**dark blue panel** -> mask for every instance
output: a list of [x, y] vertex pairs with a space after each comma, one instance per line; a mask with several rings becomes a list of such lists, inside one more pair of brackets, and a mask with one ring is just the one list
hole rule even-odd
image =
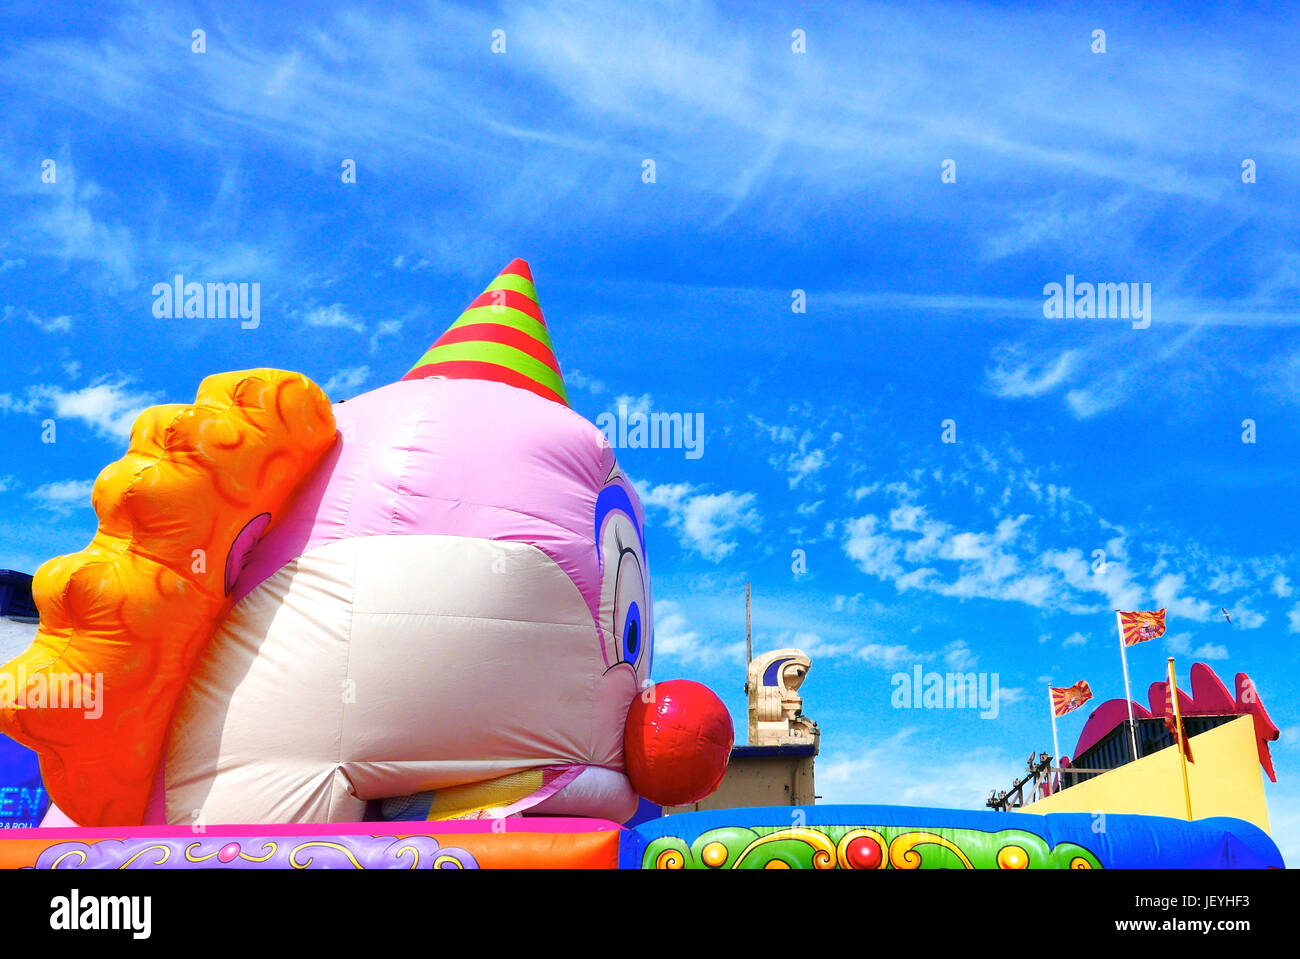
[[630, 827], [646, 822], [662, 818], [663, 814], [663, 807], [644, 798], [639, 798], [637, 810], [624, 825]]
[[33, 576], [10, 570], [0, 569], [0, 616], [35, 618], [39, 615], [33, 599], [32, 588]]
[[42, 784], [36, 753], [0, 734], [0, 829], [19, 828], [39, 825], [49, 805], [49, 797]]

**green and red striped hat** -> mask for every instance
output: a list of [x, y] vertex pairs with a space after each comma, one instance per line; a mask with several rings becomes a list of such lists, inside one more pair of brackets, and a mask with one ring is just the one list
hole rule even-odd
[[569, 406], [567, 392], [538, 301], [529, 266], [523, 259], [514, 259], [484, 290], [402, 379], [436, 378], [489, 380], [525, 389], [545, 398]]

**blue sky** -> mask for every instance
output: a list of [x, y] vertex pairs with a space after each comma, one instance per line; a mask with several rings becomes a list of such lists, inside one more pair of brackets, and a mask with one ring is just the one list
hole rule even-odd
[[[510, 258], [529, 259], [575, 407], [589, 418], [618, 407], [704, 414], [704, 456], [664, 448], [620, 453], [648, 505], [660, 679], [686, 675], [713, 684], [743, 723], [743, 582], [754, 582], [756, 648], [799, 645], [814, 658], [805, 704], [825, 730], [817, 784], [826, 800], [978, 807], [1051, 741], [1043, 684], [1089, 680], [1099, 701], [1122, 694], [1112, 608], [1169, 607], [1169, 635], [1130, 656], [1138, 701], [1173, 653], [1184, 681], [1193, 660], [1252, 675], [1283, 734], [1269, 806], [1283, 854], [1300, 859], [1297, 638], [1300, 627], [1300, 513], [1292, 504], [1300, 413], [1299, 272], [1296, 14], [1247, 8], [1224, 14], [1099, 5], [1085, 13], [998, 5], [848, 5], [837, 12], [762, 4], [389, 4], [336, 9], [243, 4], [83, 7], [74, 14], [17, 2], [0, 23], [0, 321], [7, 356], [0, 379], [0, 567], [27, 569], [82, 546], [95, 529], [88, 488], [100, 468], [121, 454], [133, 415], [152, 402], [185, 402], [208, 373], [263, 365], [303, 371], [341, 399], [397, 379]], [[1002, 695], [996, 720], [968, 710], [894, 710], [890, 677], [916, 665], [997, 673]], [[261, 283], [261, 323], [153, 317], [151, 287], [179, 272], [191, 280]], [[1153, 321], [1045, 318], [1043, 287], [1070, 274], [1082, 281], [1151, 283]], [[1070, 751], [1084, 717], [1062, 721], [1062, 748]], [[42, 444], [40, 422], [55, 419], [58, 442]], [[1093, 29], [1106, 30], [1106, 53], [1091, 52]], [[192, 53], [192, 30], [206, 30], [206, 53]], [[1257, 183], [1242, 183], [1244, 159], [1256, 161]], [[806, 31], [806, 54], [791, 51], [793, 30]], [[356, 183], [341, 182], [343, 160], [356, 161]], [[944, 160], [956, 162], [956, 183], [940, 182]], [[792, 312], [792, 291], [806, 291], [806, 313]], [[1256, 443], [1242, 443], [1244, 419], [1256, 422]], [[958, 442], [940, 442], [948, 418]]]

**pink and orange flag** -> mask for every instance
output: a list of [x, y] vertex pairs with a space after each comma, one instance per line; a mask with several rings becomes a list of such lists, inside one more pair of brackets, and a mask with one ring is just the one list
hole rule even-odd
[[1128, 612], [1120, 611], [1118, 614], [1125, 646], [1130, 646], [1162, 636], [1166, 631], [1165, 617], [1166, 609], [1161, 609], [1156, 611], [1138, 611]]
[[1087, 701], [1093, 697], [1088, 682], [1080, 680], [1072, 686], [1064, 688], [1050, 687], [1053, 711], [1055, 716], [1061, 717], [1081, 706]]

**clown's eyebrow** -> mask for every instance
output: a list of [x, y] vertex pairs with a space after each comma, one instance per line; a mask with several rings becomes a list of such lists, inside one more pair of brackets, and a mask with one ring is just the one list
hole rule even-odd
[[620, 485], [616, 483], [607, 486], [598, 494], [595, 510], [594, 538], [596, 543], [598, 561], [601, 556], [601, 538], [600, 533], [608, 513], [615, 511], [623, 513], [629, 518], [636, 532], [641, 549], [641, 556], [645, 555], [644, 534], [627, 491]]

